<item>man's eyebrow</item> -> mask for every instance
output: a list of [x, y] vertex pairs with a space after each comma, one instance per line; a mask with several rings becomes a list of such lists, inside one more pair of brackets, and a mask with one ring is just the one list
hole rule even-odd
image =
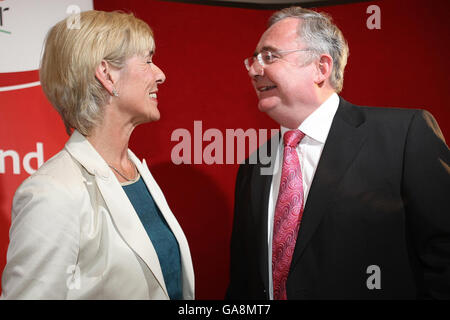
[[[271, 46], [265, 46], [263, 47], [262, 47], [260, 52], [262, 51], [266, 51], [275, 52], [279, 51], [279, 49]], [[259, 52], [257, 52], [255, 51], [253, 56], [257, 56]]]

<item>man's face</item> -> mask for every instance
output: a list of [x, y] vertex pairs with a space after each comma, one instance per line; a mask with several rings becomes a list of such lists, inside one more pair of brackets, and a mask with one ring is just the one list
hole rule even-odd
[[274, 62], [265, 66], [263, 68], [256, 62], [250, 67], [249, 74], [256, 92], [259, 99], [258, 106], [261, 112], [265, 112], [276, 121], [282, 124], [284, 118], [289, 117], [291, 113], [300, 108], [309, 108], [314, 101], [314, 76], [316, 72], [314, 63], [304, 65], [308, 58], [308, 52], [304, 51], [300, 51], [277, 55], [277, 51], [300, 49], [306, 49], [306, 45], [298, 40], [297, 32], [300, 20], [293, 18], [286, 18], [271, 26], [262, 36], [256, 48], [256, 54], [264, 50], [272, 51], [275, 57]]

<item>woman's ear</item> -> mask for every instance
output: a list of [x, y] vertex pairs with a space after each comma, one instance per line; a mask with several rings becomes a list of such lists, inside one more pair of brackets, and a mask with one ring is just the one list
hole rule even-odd
[[111, 67], [107, 61], [103, 60], [102, 59], [101, 63], [97, 66], [95, 73], [95, 76], [97, 79], [112, 96], [117, 96], [117, 92], [115, 88], [116, 83], [117, 85], [117, 80], [115, 74], [111, 68]]
[[323, 84], [331, 75], [332, 70], [333, 66], [333, 62], [332, 57], [326, 54], [321, 54], [320, 59], [316, 60], [316, 69], [317, 71], [316, 76], [314, 80], [317, 85], [321, 87]]

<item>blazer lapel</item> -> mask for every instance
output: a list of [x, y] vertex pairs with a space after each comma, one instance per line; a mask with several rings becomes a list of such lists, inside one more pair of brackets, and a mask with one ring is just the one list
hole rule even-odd
[[94, 176], [100, 192], [107, 206], [113, 221], [124, 240], [137, 255], [145, 262], [167, 296], [169, 298], [157, 254], [134, 208], [122, 187], [104, 160], [86, 139], [76, 130], [66, 145], [68, 152], [89, 172]]
[[96, 181], [100, 191], [108, 207], [110, 214], [123, 238], [127, 243], [141, 258], [147, 265], [152, 272], [167, 296], [168, 295], [159, 261], [158, 256], [134, 208], [122, 188], [120, 184], [111, 172], [110, 176], [106, 178], [96, 177]]
[[190, 251], [186, 237], [179, 224], [168, 205], [166, 200], [161, 190], [151, 174], [144, 159], [142, 164], [137, 157], [129, 150], [130, 157], [135, 164], [146, 184], [148, 189], [174, 235], [177, 240], [180, 250], [181, 262], [183, 277], [183, 294], [186, 299], [194, 299], [194, 273]]
[[297, 263], [309, 241], [316, 230], [326, 211], [342, 178], [345, 174], [350, 165], [356, 157], [365, 139], [365, 133], [361, 124], [365, 121], [364, 117], [357, 107], [351, 105], [340, 97], [340, 103], [338, 109], [334, 118], [315, 174], [304, 210], [302, 220], [292, 261], [291, 268]]

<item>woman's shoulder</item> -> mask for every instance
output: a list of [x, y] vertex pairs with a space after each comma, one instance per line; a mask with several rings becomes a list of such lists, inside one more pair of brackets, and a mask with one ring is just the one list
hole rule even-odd
[[27, 178], [24, 182], [28, 180], [43, 180], [47, 179], [56, 181], [67, 182], [72, 182], [73, 179], [78, 179], [82, 177], [79, 167], [76, 160], [72, 158], [70, 154], [65, 148], [60, 151], [48, 160], [35, 172], [31, 176]]
[[37, 229], [43, 229], [49, 231], [53, 226], [57, 225], [60, 229], [75, 235], [79, 232], [80, 209], [80, 205], [86, 202], [87, 193], [82, 178], [81, 172], [77, 172], [77, 165], [71, 159], [67, 152], [63, 150], [57, 154], [45, 163], [33, 174], [23, 181], [15, 193], [13, 200], [11, 215], [11, 225], [10, 236], [22, 239], [25, 233]]
[[28, 197], [32, 196], [33, 197], [59, 198], [64, 197], [76, 198], [84, 189], [84, 180], [82, 170], [76, 162], [67, 151], [64, 149], [48, 160], [34, 173], [31, 176], [24, 180], [16, 191], [14, 198], [14, 203], [19, 198]]

